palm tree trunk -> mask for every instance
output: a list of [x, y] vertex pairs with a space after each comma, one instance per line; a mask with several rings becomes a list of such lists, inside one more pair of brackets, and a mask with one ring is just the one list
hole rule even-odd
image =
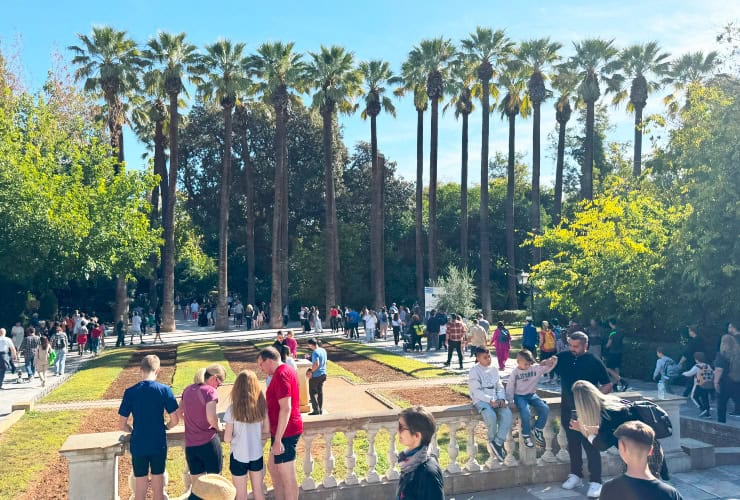
[[642, 116], [643, 108], [640, 106], [635, 106], [635, 117], [634, 140], [634, 149], [633, 172], [633, 177], [638, 178], [641, 174], [641, 163], [642, 141]]
[[384, 191], [385, 169], [385, 156], [379, 155], [377, 160], [378, 164], [379, 192], [378, 196], [379, 200], [378, 220], [377, 224], [378, 238], [380, 242], [379, 246], [378, 271], [378, 275], [377, 280], [379, 284], [380, 306], [385, 308], [385, 271], [384, 267], [385, 263], [385, 253], [384, 222], [385, 210]]
[[335, 253], [335, 236], [336, 228], [334, 215], [336, 210], [334, 189], [333, 168], [332, 129], [333, 114], [333, 110], [328, 107], [322, 110], [323, 126], [323, 142], [326, 207], [325, 219], [326, 227], [325, 243], [326, 247], [327, 265], [325, 275], [326, 283], [325, 294], [327, 312], [336, 302], [336, 273], [335, 268], [337, 257]]
[[[533, 159], [532, 164], [531, 221], [532, 232], [536, 237], [540, 232], [540, 142], [540, 101], [533, 103]], [[541, 261], [541, 248], [533, 246], [532, 251], [533, 263], [536, 264]]]
[[437, 178], [438, 134], [438, 109], [439, 103], [438, 99], [434, 98], [431, 103], [430, 172], [429, 195], [429, 232], [428, 245], [429, 253], [428, 257], [429, 267], [429, 280], [433, 283], [437, 277], [437, 263], [436, 259], [437, 247]]
[[509, 309], [517, 309], [516, 285], [517, 286], [516, 274], [515, 251], [514, 226], [514, 201], [515, 179], [515, 123], [516, 115], [510, 112], [509, 117], [509, 136], [508, 153], [507, 176], [507, 189], [505, 211], [506, 243], [508, 267], [507, 278], [507, 301]]
[[561, 218], [562, 201], [563, 181], [564, 159], [564, 155], [566, 128], [566, 122], [559, 122], [559, 131], [557, 147], [556, 173], [553, 211], [553, 224], [556, 226], [560, 224]]
[[377, 147], [377, 139], [376, 116], [372, 114], [370, 118], [371, 134], [371, 203], [370, 226], [371, 273], [370, 278], [371, 289], [373, 297], [373, 306], [375, 310], [379, 310], [383, 306], [382, 293], [384, 285], [381, 281], [381, 271], [382, 247], [380, 226], [381, 214], [380, 216], [382, 189], [382, 180], [379, 176], [379, 161]]
[[179, 119], [178, 110], [178, 93], [172, 93], [169, 97], [169, 113], [170, 117], [169, 128], [169, 138], [170, 162], [167, 185], [166, 208], [164, 212], [164, 229], [165, 245], [163, 268], [163, 288], [162, 321], [161, 328], [163, 332], [171, 332], [176, 330], [175, 316], [174, 291], [175, 245], [175, 217], [176, 189], [178, 162], [178, 123]]
[[[114, 102], [109, 102], [109, 124], [111, 135], [111, 145], [117, 156], [118, 162], [114, 168], [114, 172], [117, 176], [121, 171], [125, 159], [124, 155], [122, 125], [120, 123], [118, 110], [121, 104], [116, 101]], [[128, 315], [128, 303], [127, 280], [125, 275], [118, 275], [116, 282], [116, 295], [115, 318]]]
[[275, 147], [274, 201], [273, 206], [272, 241], [271, 281], [270, 328], [279, 328], [283, 327], [282, 302], [281, 257], [283, 240], [282, 236], [283, 228], [283, 221], [282, 212], [284, 192], [284, 172], [286, 160], [285, 154], [287, 111], [275, 105], [274, 111], [276, 116]]
[[480, 290], [482, 310], [485, 318], [490, 319], [491, 315], [490, 278], [490, 264], [488, 206], [488, 171], [490, 104], [489, 95], [490, 88], [488, 80], [483, 80], [482, 85], [482, 94], [481, 98], [482, 108], [482, 131], [480, 176], [481, 174], [480, 217], [480, 254], [481, 286]]
[[593, 164], [594, 142], [595, 102], [587, 102], [585, 150], [584, 161], [582, 168], [581, 193], [582, 199], [593, 200]]
[[285, 304], [289, 303], [289, 271], [288, 267], [289, 259], [289, 214], [288, 210], [289, 204], [289, 159], [287, 134], [286, 139], [283, 145], [284, 149], [283, 153], [284, 161], [284, 167], [282, 171], [282, 189], [283, 193], [281, 215], [281, 240], [280, 267], [281, 289], [281, 303]]
[[222, 164], [220, 202], [219, 227], [219, 254], [218, 277], [218, 292], [217, 315], [215, 325], [216, 330], [227, 330], [229, 325], [228, 310], [228, 236], [229, 202], [230, 173], [231, 169], [232, 123], [232, 107], [226, 105], [223, 109], [224, 119], [224, 143]]
[[468, 212], [467, 199], [468, 169], [468, 113], [463, 113], [462, 117], [461, 172], [461, 207], [460, 230], [460, 254], [462, 263], [462, 267], [467, 268], [468, 262]]
[[242, 158], [244, 166], [244, 174], [246, 201], [246, 236], [247, 280], [247, 303], [255, 305], [255, 246], [254, 237], [255, 231], [254, 198], [255, 194], [254, 185], [253, 169], [249, 152], [248, 131], [248, 127], [245, 125], [243, 134], [241, 138], [242, 142]]
[[415, 229], [416, 275], [416, 297], [423, 308], [424, 298], [424, 268], [423, 219], [423, 117], [424, 111], [417, 108], [417, 159], [416, 182]]
[[[153, 189], [152, 196], [151, 227], [162, 227], [162, 222], [159, 217], [164, 217], [166, 199], [167, 195], [166, 191], [168, 185], [166, 164], [164, 126], [162, 121], [155, 122], [154, 145], [154, 173], [160, 176], [160, 183]], [[159, 307], [161, 303], [158, 292], [158, 280], [161, 272], [160, 257], [155, 251], [150, 257], [150, 264], [152, 268], [152, 274], [150, 282], [149, 295], [152, 306], [155, 310]], [[162, 258], [164, 258], [164, 248], [161, 248]], [[162, 199], [161, 211], [160, 208], [160, 196]]]

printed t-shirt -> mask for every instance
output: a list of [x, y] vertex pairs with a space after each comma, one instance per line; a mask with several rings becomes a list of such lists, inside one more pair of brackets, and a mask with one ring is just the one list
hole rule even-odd
[[211, 428], [210, 424], [207, 419], [206, 408], [207, 403], [214, 401], [218, 402], [218, 397], [216, 389], [206, 384], [192, 384], [183, 391], [181, 403], [185, 410], [185, 438], [186, 446], [197, 446], [202, 445], [210, 441], [217, 433], [216, 429]]
[[572, 384], [579, 380], [587, 380], [596, 386], [611, 383], [605, 367], [603, 363], [592, 354], [587, 352], [580, 356], [575, 356], [569, 351], [564, 351], [558, 354], [558, 362], [555, 369], [556, 373], [561, 376], [562, 391], [563, 401], [573, 405]]
[[167, 446], [163, 412], [172, 413], [178, 409], [177, 402], [170, 387], [152, 380], [143, 380], [125, 390], [118, 412], [120, 416], [127, 417], [133, 413], [133, 431], [131, 436], [130, 447], [132, 456], [158, 455], [166, 452]]
[[230, 445], [232, 454], [236, 460], [243, 463], [247, 463], [257, 460], [263, 456], [263, 451], [261, 435], [262, 425], [262, 421], [258, 422], [248, 423], [235, 420], [232, 413], [232, 404], [227, 409], [224, 416], [224, 421], [228, 424], [233, 424], [234, 428]]
[[290, 437], [298, 435], [303, 432], [303, 425], [300, 411], [299, 390], [296, 372], [285, 364], [281, 364], [274, 372], [266, 393], [266, 397], [271, 436], [275, 436], [277, 428], [278, 420], [280, 409], [279, 400], [287, 397], [291, 397], [291, 411], [283, 437]]
[[522, 370], [517, 366], [511, 372], [507, 386], [507, 398], [510, 402], [514, 395], [527, 395], [536, 393], [537, 383], [541, 376], [551, 371], [551, 367], [547, 367], [539, 364], [533, 364], [526, 370]]

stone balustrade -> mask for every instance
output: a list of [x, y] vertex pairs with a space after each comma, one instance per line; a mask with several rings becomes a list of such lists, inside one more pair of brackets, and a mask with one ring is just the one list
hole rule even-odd
[[[305, 452], [296, 459], [302, 462], [304, 478], [300, 486], [302, 499], [330, 499], [391, 498], [394, 494], [399, 473], [396, 467], [398, 411], [374, 412], [317, 416], [304, 418], [303, 448], [314, 453]], [[508, 455], [502, 464], [492, 456], [480, 464], [476, 453], [486, 445], [485, 428], [477, 411], [470, 405], [429, 408], [437, 420], [438, 430], [431, 443], [432, 452], [439, 456], [440, 447], [445, 450], [449, 459], [444, 468], [446, 493], [452, 495], [529, 484], [563, 481], [569, 471], [565, 431], [559, 420], [560, 398], [545, 398], [550, 407], [550, 418], [544, 430], [545, 448], [528, 448], [523, 444], [520, 430], [520, 416], [514, 408], [512, 427], [506, 441]], [[95, 479], [95, 498], [117, 499], [117, 457], [124, 452], [120, 433], [106, 433], [87, 436], [106, 436], [88, 441], [84, 435], [70, 436], [61, 451], [70, 461], [70, 498], [94, 498], [83, 494], [91, 473], [84, 463], [97, 461]], [[661, 406], [668, 411], [674, 424], [673, 436], [662, 441], [670, 470], [676, 472], [688, 470], [690, 461], [680, 448], [680, 424], [679, 407], [684, 398], [673, 398], [660, 401]], [[338, 435], [343, 437], [343, 477], [337, 477], [332, 443]], [[603, 453], [602, 460], [605, 474], [615, 474], [621, 471], [621, 463], [617, 453]], [[169, 447], [184, 446], [183, 428], [179, 427], [167, 432]], [[355, 445], [360, 435], [367, 446], [362, 467], [357, 466], [359, 447]], [[317, 466], [316, 455], [324, 476], [320, 482], [311, 476]], [[622, 396], [629, 399], [644, 399], [638, 393], [627, 393]], [[466, 450], [461, 457], [461, 446]]]

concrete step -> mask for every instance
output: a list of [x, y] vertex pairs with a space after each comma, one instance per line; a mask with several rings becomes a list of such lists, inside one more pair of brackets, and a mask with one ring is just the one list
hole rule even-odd
[[711, 468], [715, 466], [715, 448], [713, 445], [691, 438], [682, 438], [680, 442], [682, 450], [691, 458], [691, 470]]

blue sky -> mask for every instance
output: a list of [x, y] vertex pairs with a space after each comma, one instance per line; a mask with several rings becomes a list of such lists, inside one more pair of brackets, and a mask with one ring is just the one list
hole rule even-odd
[[[469, 0], [462, 2], [427, 0], [357, 2], [333, 0], [266, 2], [223, 0], [217, 2], [156, 0], [126, 0], [119, 2], [48, 0], [6, 0], [0, 20], [0, 46], [5, 54], [19, 52], [25, 84], [30, 89], [39, 88], [52, 62], [52, 52], [60, 52], [69, 60], [67, 46], [77, 43], [76, 33], [89, 33], [93, 24], [108, 24], [128, 31], [133, 38], [143, 42], [159, 30], [186, 32], [191, 43], [201, 46], [222, 37], [245, 42], [248, 50], [253, 50], [262, 42], [272, 40], [295, 41], [297, 51], [316, 51], [320, 45], [339, 44], [354, 52], [358, 60], [384, 58], [397, 71], [411, 48], [423, 38], [446, 36], [455, 42], [465, 37], [479, 25], [504, 28], [512, 39], [517, 40], [548, 36], [562, 43], [564, 57], [570, 54], [573, 41], [594, 36], [613, 38], [619, 47], [656, 39], [666, 51], [676, 55], [691, 50], [711, 50], [717, 47], [714, 38], [726, 22], [740, 19], [740, 0], [709, 0], [533, 1]], [[397, 118], [381, 116], [378, 123], [379, 146], [386, 156], [398, 162], [400, 173], [411, 180], [415, 175], [415, 113], [411, 99], [396, 100]], [[460, 157], [460, 127], [451, 112], [440, 118], [439, 176], [441, 181], [459, 181]], [[356, 115], [341, 118], [346, 144], [351, 148], [358, 140], [369, 140], [369, 124]], [[622, 109], [610, 111], [615, 127], [608, 138], [623, 141], [631, 139], [631, 117]], [[480, 161], [480, 115], [475, 112], [470, 121], [470, 167], [475, 173]], [[494, 114], [491, 133], [491, 152], [506, 150], [506, 125]], [[517, 150], [527, 156], [531, 145], [531, 120], [518, 120]], [[131, 167], [140, 168], [143, 148], [128, 136], [126, 143], [126, 156]], [[552, 103], [543, 105], [542, 130], [545, 136], [555, 127]], [[554, 170], [551, 151], [543, 150], [543, 182], [551, 184]], [[661, 111], [660, 98], [653, 97], [645, 113]], [[428, 175], [428, 135], [425, 150], [425, 171]], [[428, 112], [424, 131], [429, 130]]]

